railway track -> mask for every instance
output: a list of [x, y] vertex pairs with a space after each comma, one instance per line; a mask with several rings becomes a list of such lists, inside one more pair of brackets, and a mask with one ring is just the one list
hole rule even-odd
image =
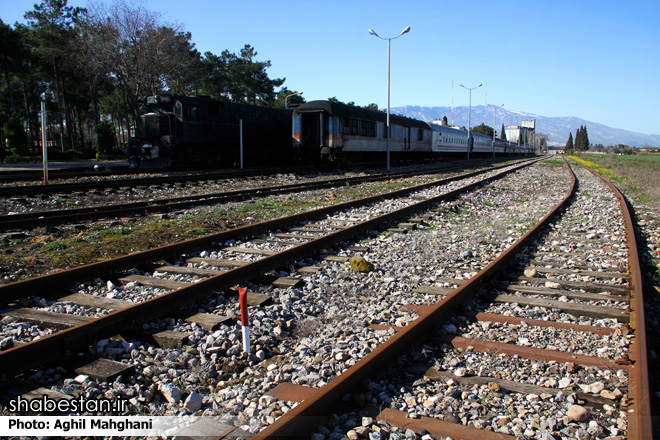
[[[274, 185], [260, 185], [248, 189], [215, 191], [199, 190], [195, 193], [176, 197], [168, 196], [151, 197], [147, 200], [67, 209], [41, 210], [0, 215], [0, 230], [12, 230], [31, 229], [37, 227], [75, 223], [93, 220], [170, 212], [202, 205], [209, 205], [233, 201], [248, 200], [255, 197], [264, 197], [270, 195], [321, 189], [339, 186], [359, 185], [365, 183], [410, 177], [415, 175], [464, 170], [463, 166], [455, 165], [422, 170], [413, 170], [384, 174], [371, 174], [348, 177], [317, 179], [292, 184]], [[203, 187], [213, 188], [216, 183], [213, 179], [196, 182]], [[130, 192], [130, 186], [121, 185], [125, 190]], [[109, 195], [109, 188], [105, 188], [105, 194]], [[146, 188], [142, 183], [139, 188]]]
[[[29, 181], [28, 176], [12, 175], [0, 176], [0, 182], [8, 183], [0, 188], [0, 197], [36, 196], [34, 195], [47, 196], [59, 194], [68, 194], [76, 192], [111, 189], [119, 189], [123, 187], [172, 185], [189, 182], [202, 182], [211, 180], [243, 178], [254, 178], [283, 173], [313, 171], [313, 167], [299, 167], [294, 169], [287, 169], [283, 168], [270, 170], [246, 171], [201, 171], [197, 172], [169, 171], [161, 171], [151, 172], [142, 170], [136, 178], [138, 172], [133, 170], [92, 173], [75, 174], [64, 172], [55, 174], [54, 179], [50, 184], [46, 185], [42, 183], [32, 184], [16, 185], [17, 182]], [[330, 169], [327, 167], [319, 167], [323, 169]], [[118, 177], [127, 175], [131, 177]]]
[[[236, 267], [220, 258], [217, 264], [227, 264], [235, 269], [224, 272], [206, 272], [208, 278], [185, 287], [176, 283], [168, 284], [180, 287], [166, 295], [117, 311], [95, 321], [91, 325], [72, 328], [54, 335], [55, 340], [62, 336], [67, 346], [74, 339], [66, 333], [76, 333], [87, 343], [99, 338], [108, 337], [117, 332], [117, 322], [127, 323], [145, 314], [162, 313], [174, 306], [189, 303], [195, 298], [210, 294], [214, 289], [226, 287], [283, 266], [287, 262], [306, 257], [323, 248], [367, 231], [383, 223], [403, 216], [423, 206], [438, 201], [425, 199], [370, 220], [347, 220], [342, 227], [326, 227], [326, 233], [320, 237], [309, 233], [290, 243], [286, 243], [285, 250], [278, 252], [251, 252], [249, 248], [238, 247], [237, 253], [263, 257], [248, 264]], [[68, 286], [68, 284], [147, 264], [219, 242], [230, 242], [268, 230], [298, 226], [300, 222], [308, 222], [338, 211], [349, 209], [392, 197], [401, 197], [410, 193], [436, 187], [439, 181], [383, 195], [372, 197], [256, 224], [201, 238], [84, 266], [20, 282], [0, 286], [0, 303], [8, 305], [27, 297], [49, 296], [49, 291]], [[26, 355], [20, 355], [22, 365], [44, 361], [43, 353], [37, 346], [45, 342], [34, 341], [39, 343], [25, 345], [0, 353], [0, 357], [9, 357], [34, 350], [31, 362]], [[438, 200], [454, 196], [467, 188], [460, 186], [459, 190], [438, 196]], [[137, 277], [137, 284], [158, 285], [158, 281], [149, 281], [144, 277]], [[215, 262], [193, 260], [192, 264], [203, 263], [207, 266]], [[479, 184], [479, 179], [472, 176], [471, 188]], [[502, 175], [509, 171], [505, 169], [492, 172], [496, 175]], [[272, 237], [279, 243], [284, 239], [281, 235]], [[457, 178], [451, 178], [441, 183], [450, 184]], [[53, 357], [59, 356], [54, 349]], [[197, 275], [205, 274], [203, 269]], [[223, 252], [232, 252], [231, 248]], [[160, 267], [161, 272], [167, 267]], [[5, 373], [11, 374], [6, 368]], [[192, 270], [193, 275], [198, 271]]]
[[[163, 170], [150, 172], [145, 170], [86, 171], [82, 173], [72, 173], [65, 171], [54, 173], [50, 184], [45, 185], [40, 181], [40, 177], [35, 178], [28, 175], [5, 173], [0, 173], [0, 183], [6, 183], [0, 186], [0, 197], [32, 197], [36, 196], [45, 197], [57, 195], [99, 190], [129, 188], [140, 186], [144, 187], [183, 184], [194, 182], [206, 182], [216, 180], [259, 178], [281, 174], [300, 173], [331, 172], [337, 168], [332, 165], [317, 165], [253, 170], [240, 170], [172, 171]], [[347, 169], [364, 170], [372, 170], [381, 166], [363, 162], [357, 162]], [[493, 159], [473, 160], [473, 164], [493, 163]], [[410, 161], [400, 161], [400, 167], [410, 166]], [[30, 183], [17, 185], [18, 182], [28, 182], [36, 180], [35, 184]], [[434, 161], [427, 161], [429, 167], [433, 166]], [[506, 161], [502, 157], [495, 162]], [[36, 175], [41, 176], [39, 171]]]
[[[615, 225], [584, 224], [585, 204], [576, 193], [576, 180], [562, 202], [536, 226], [470, 279], [442, 279], [444, 287], [421, 287], [416, 291], [436, 294], [440, 299], [435, 304], [407, 306], [420, 316], [405, 327], [375, 326], [394, 334], [386, 342], [317, 392], [290, 385], [280, 397], [301, 403], [253, 438], [278, 438], [283, 435], [307, 435], [324, 439], [331, 430], [325, 426], [319, 430], [320, 418], [332, 414], [349, 438], [356, 438], [368, 431], [430, 433], [434, 438], [499, 439], [527, 437], [540, 438], [616, 438], [619, 434], [631, 439], [653, 438], [641, 278], [634, 231], [626, 200], [610, 183], [611, 196], [621, 210], [609, 218]], [[359, 388], [372, 397], [372, 407], [361, 412], [349, 409], [338, 413], [336, 408]], [[455, 402], [465, 397], [470, 406], [457, 411]], [[521, 419], [526, 413], [537, 414], [528, 426]], [[583, 172], [582, 182], [596, 178]], [[616, 223], [625, 224], [624, 235], [616, 227]], [[385, 366], [395, 364], [394, 373]], [[423, 346], [410, 353], [412, 346]]]
[[[163, 308], [173, 309], [189, 303], [196, 298], [200, 300], [214, 290], [223, 289], [282, 266], [285, 261], [307, 263], [310, 254], [318, 253], [320, 248], [326, 248], [324, 254], [332, 254], [329, 250], [359, 234], [368, 234], [384, 222], [392, 222], [420, 210], [440, 206], [441, 212], [450, 212], [461, 207], [460, 199], [454, 202], [445, 201], [457, 198], [459, 193], [466, 192], [465, 188], [455, 189], [450, 193], [444, 188], [444, 195], [434, 192], [432, 196], [427, 192], [408, 196], [407, 201], [393, 207], [394, 202], [380, 202], [388, 206], [376, 208], [387, 212], [384, 219], [368, 218], [346, 210], [355, 209], [355, 204], [346, 204], [338, 207], [341, 211], [333, 214], [331, 210], [317, 212], [312, 216], [305, 214], [283, 221], [278, 220], [267, 224], [272, 233], [256, 238], [244, 239], [251, 234], [259, 232], [258, 227], [249, 227], [226, 234], [218, 234], [211, 238], [183, 244], [175, 248], [161, 249], [117, 259], [113, 268], [105, 268], [100, 265], [93, 265], [23, 283], [0, 287], [0, 299], [5, 303], [14, 303], [14, 311], [20, 304], [16, 301], [27, 296], [27, 292], [39, 295], [43, 292], [94, 276], [99, 276], [108, 271], [124, 270], [137, 266], [143, 269], [152, 264], [150, 272], [156, 274], [160, 280], [150, 281], [139, 271], [131, 270], [120, 276], [121, 281], [127, 285], [151, 285], [158, 289], [174, 290], [167, 295], [162, 294], [150, 300], [129, 307], [126, 303], [107, 301], [103, 306], [79, 292], [62, 298], [67, 305], [86, 302], [86, 307], [96, 309], [119, 309], [91, 322], [86, 322], [69, 328], [33, 342], [0, 352], [0, 359], [7, 367], [3, 369], [4, 378], [10, 380], [27, 366], [35, 367], [60, 356], [62, 352], [74, 353], [94, 341], [102, 341], [126, 328], [135, 327], [135, 323], [160, 315]], [[435, 277], [434, 282], [443, 284], [441, 288], [419, 286], [416, 293], [417, 303], [408, 307], [406, 312], [391, 312], [399, 318], [392, 325], [372, 327], [369, 331], [375, 335], [372, 347], [350, 355], [333, 352], [333, 356], [342, 358], [347, 370], [317, 392], [310, 388], [291, 386], [288, 394], [281, 394], [281, 387], [276, 387], [265, 401], [272, 405], [280, 405], [281, 413], [286, 413], [259, 435], [264, 437], [282, 434], [287, 435], [304, 433], [312, 435], [324, 418], [336, 411], [338, 404], [348, 395], [354, 394], [356, 387], [374, 371], [394, 362], [392, 356], [399, 356], [403, 346], [407, 349], [420, 343], [422, 335], [433, 335], [429, 330], [438, 325], [438, 318], [451, 319], [450, 312], [439, 306], [444, 304], [456, 308], [464, 295], [473, 296], [478, 292], [477, 285], [486, 286], [486, 280], [494, 276], [500, 261], [512, 262], [515, 251], [511, 250], [510, 256], [498, 258], [498, 264], [475, 260], [466, 250], [465, 265], [459, 278], [470, 278], [465, 276], [479, 272], [468, 281], [453, 282], [445, 277]], [[288, 354], [284, 349], [274, 349], [266, 334], [262, 333], [257, 347], [263, 346], [256, 360], [237, 358], [235, 351], [231, 356], [232, 360], [224, 364], [227, 368], [242, 366], [248, 370], [265, 357], [272, 356], [271, 360]], [[280, 278], [275, 280], [279, 285], [275, 289], [286, 289], [288, 298], [280, 304], [284, 311], [291, 306], [291, 300], [297, 296], [295, 285], [301, 283], [301, 276], [291, 279]], [[369, 256], [369, 246], [359, 247], [347, 248], [337, 256], [326, 255], [326, 261], [336, 261], [340, 264], [348, 259], [347, 253], [361, 252]], [[190, 321], [195, 314], [188, 314], [186, 326], [194, 330], [209, 325], [208, 331], [213, 331], [219, 323], [201, 322], [204, 317], [198, 316]], [[296, 313], [295, 318], [278, 323], [276, 333], [287, 331], [292, 321], [299, 321], [296, 328], [300, 331], [307, 320], [303, 313]], [[153, 265], [157, 259], [171, 258], [175, 252], [185, 253], [175, 260], [182, 261], [183, 265]], [[406, 228], [412, 228], [414, 224], [424, 224], [423, 216], [393, 229], [390, 233], [399, 234]], [[435, 335], [424, 350], [428, 351], [431, 346], [443, 347], [445, 336]], [[179, 281], [172, 280], [172, 276], [180, 276], [189, 281], [194, 277], [211, 277], [185, 286]], [[206, 246], [210, 242], [216, 242], [215, 247], [196, 256], [190, 253], [190, 249]], [[299, 399], [301, 395], [307, 396], [296, 408], [275, 402]], [[211, 353], [211, 360], [219, 361], [217, 354], [221, 349], [208, 350], [213, 343], [208, 342], [201, 352]], [[371, 394], [391, 389], [388, 385], [380, 386], [375, 380], [371, 382]], [[396, 419], [402, 414], [389, 410], [385, 416], [392, 427], [396, 424]], [[298, 264], [297, 268], [302, 274], [315, 273], [321, 269]], [[428, 299], [438, 295], [446, 295], [439, 305], [429, 308]], [[340, 373], [341, 368], [333, 373], [331, 367], [329, 374], [325, 368], [319, 371], [321, 377], [330, 378]], [[235, 268], [219, 274], [210, 268], [227, 265]], [[234, 373], [222, 378], [229, 382], [237, 379], [238, 373]], [[467, 374], [462, 375], [456, 374], [451, 380], [460, 383]], [[639, 408], [632, 392], [628, 392], [634, 409]], [[274, 230], [295, 224], [294, 229], [286, 232]], [[412, 319], [413, 313], [421, 313], [427, 319]], [[633, 319], [630, 325], [637, 338], [639, 334]], [[533, 278], [540, 277], [543, 272], [539, 265]], [[384, 277], [389, 289], [394, 281], [388, 277]], [[174, 343], [180, 349], [186, 336]], [[265, 297], [254, 295], [253, 300], [255, 304]], [[641, 364], [633, 354], [628, 357], [633, 360], [633, 364]], [[531, 234], [526, 234], [521, 240], [531, 241]], [[463, 435], [458, 425], [454, 425], [455, 432]], [[410, 201], [424, 199], [411, 207]], [[257, 313], [257, 320], [269, 320]], [[313, 307], [305, 312], [314, 315], [315, 311]], [[55, 351], [45, 348], [54, 343]], [[368, 364], [366, 372], [360, 367], [364, 364]], [[158, 307], [160, 311], [151, 310], [152, 305]], [[91, 289], [94, 283], [83, 285]], [[113, 290], [108, 284], [106, 293]], [[430, 430], [434, 422], [428, 420]], [[551, 307], [547, 301], [542, 307]], [[487, 435], [473, 432], [469, 435]], [[543, 281], [547, 283], [557, 283], [557, 281]], [[419, 261], [421, 271], [424, 263]], [[279, 366], [275, 361], [269, 365]], [[410, 424], [412, 419], [403, 419]], [[524, 284], [531, 280], [520, 280]], [[428, 319], [433, 319], [435, 323], [429, 323]], [[346, 344], [339, 341], [340, 347]], [[160, 334], [156, 339], [166, 336]], [[420, 191], [432, 191], [427, 188]], [[391, 396], [389, 401], [396, 401]], [[479, 351], [472, 348], [470, 352]], [[163, 274], [178, 274], [168, 276]], [[427, 352], [423, 357], [429, 357]]]

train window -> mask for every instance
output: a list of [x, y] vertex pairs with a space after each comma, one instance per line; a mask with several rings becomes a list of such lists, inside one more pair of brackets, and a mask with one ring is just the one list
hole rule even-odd
[[368, 122], [368, 136], [372, 137], [376, 137], [376, 123], [372, 121], [370, 122]]
[[174, 108], [174, 112], [175, 116], [176, 117], [180, 119], [182, 116], [182, 108], [181, 103], [177, 103]]
[[360, 135], [363, 136], [367, 136], [367, 132], [368, 126], [367, 128], [368, 122], [366, 121], [361, 121], [360, 126]]
[[418, 129], [418, 139], [416, 140], [420, 141], [423, 141], [423, 131], [422, 129]]
[[342, 133], [346, 135], [350, 134], [350, 126], [351, 128], [350, 119], [348, 118], [344, 118], [344, 122], [342, 130]]
[[350, 121], [351, 127], [351, 134], [354, 135], [358, 135], [359, 133], [359, 120], [355, 119], [351, 119]]
[[191, 119], [197, 119], [198, 115], [198, 111], [197, 107], [193, 107], [188, 107], [186, 112], [188, 117]]

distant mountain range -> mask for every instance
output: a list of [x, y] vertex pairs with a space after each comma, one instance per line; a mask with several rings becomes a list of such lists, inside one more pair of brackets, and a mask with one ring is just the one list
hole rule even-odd
[[[536, 132], [548, 135], [548, 145], [565, 145], [571, 132], [575, 138], [575, 132], [582, 125], [586, 126], [589, 138], [590, 144], [603, 144], [604, 146], [622, 144], [639, 147], [649, 146], [654, 147], [660, 147], [660, 135], [649, 135], [610, 127], [597, 123], [588, 121], [575, 117], [547, 117], [501, 108], [497, 109], [496, 128], [498, 136], [503, 122], [506, 125], [520, 125], [520, 120], [536, 120]], [[391, 108], [391, 113], [405, 116], [429, 122], [447, 116], [448, 122], [452, 126], [452, 107], [435, 107], [403, 106]], [[471, 107], [471, 127], [484, 123], [489, 126], [493, 126], [494, 108], [481, 105]], [[468, 126], [468, 107], [453, 107], [453, 126]]]

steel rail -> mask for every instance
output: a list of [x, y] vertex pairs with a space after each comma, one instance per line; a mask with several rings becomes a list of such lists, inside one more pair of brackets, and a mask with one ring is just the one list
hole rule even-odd
[[[116, 311], [87, 323], [72, 327], [34, 341], [0, 352], [0, 380], [6, 380], [25, 370], [70, 354], [75, 350], [96, 340], [109, 337], [133, 326], [138, 322], [154, 318], [209, 295], [215, 290], [225, 288], [282, 266], [285, 262], [303, 258], [327, 247], [354, 237], [377, 227], [382, 224], [404, 217], [445, 199], [451, 199], [466, 191], [496, 179], [534, 162], [530, 161], [500, 172], [494, 175], [444, 194], [399, 209], [272, 255], [243, 266], [233, 269], [124, 309]], [[365, 200], [374, 201], [397, 194], [403, 195], [413, 190], [407, 189], [303, 213], [292, 216], [252, 225], [171, 246], [159, 248], [109, 260], [115, 269], [143, 264], [198, 245], [235, 238], [266, 229], [274, 228], [365, 204]], [[19, 298], [37, 295], [35, 291], [52, 290], [56, 287], [100, 274], [97, 268], [106, 267], [101, 263], [95, 263], [77, 268], [7, 285], [0, 287], [0, 301], [5, 303]], [[420, 184], [420, 187], [430, 187], [439, 183]], [[443, 180], [458, 180], [454, 177]]]
[[[222, 172], [214, 171], [207, 173], [190, 174], [174, 176], [160, 176], [113, 180], [109, 179], [98, 181], [88, 181], [72, 183], [59, 183], [46, 185], [42, 184], [14, 186], [0, 186], [0, 197], [9, 197], [23, 195], [48, 195], [60, 193], [98, 189], [129, 187], [139, 185], [144, 186], [167, 183], [174, 183], [190, 181], [199, 181], [221, 179], [257, 177], [296, 172], [303, 172], [330, 171], [334, 168], [330, 166], [300, 166], [294, 167], [252, 171], [232, 171]], [[495, 163], [489, 159], [476, 163], [477, 167], [486, 163]], [[94, 177], [95, 173], [81, 175], [80, 177]], [[495, 162], [500, 162], [506, 158]]]
[[[572, 169], [568, 166], [569, 173], [572, 181], [569, 190], [562, 201], [557, 204], [545, 217], [494, 260], [467, 282], [442, 299], [426, 313], [392, 336], [388, 340], [343, 373], [318, 390], [311, 396], [285, 414], [252, 438], [257, 439], [292, 438], [309, 437], [336, 409], [342, 397], [353, 392], [364, 378], [381, 373], [390, 366], [393, 358], [409, 351], [427, 337], [436, 328], [452, 315], [456, 308], [475, 296], [484, 282], [512, 263], [519, 252], [532, 242], [535, 236], [541, 232], [554, 216], [564, 208], [577, 190], [577, 181]], [[459, 431], [445, 433], [449, 437], [464, 438]]]
[[[107, 179], [99, 181], [88, 181], [72, 183], [64, 183], [44, 185], [0, 186], [0, 197], [7, 197], [19, 195], [34, 195], [41, 194], [48, 195], [63, 192], [82, 191], [86, 190], [127, 187], [139, 185], [145, 186], [157, 184], [207, 180], [262, 176], [293, 172], [317, 171], [319, 167], [300, 167], [298, 168], [282, 168], [269, 171], [262, 170], [256, 171], [241, 171], [221, 172], [215, 171], [207, 173], [188, 174], [173, 176], [162, 176], [122, 179], [113, 180]], [[94, 176], [94, 173], [81, 175], [78, 177], [87, 177]]]
[[615, 185], [589, 168], [584, 167], [603, 181], [613, 192], [619, 203], [625, 225], [628, 250], [628, 262], [630, 277], [630, 324], [634, 331], [634, 337], [631, 342], [630, 357], [633, 363], [630, 369], [629, 386], [629, 395], [631, 402], [631, 408], [628, 412], [628, 422], [629, 426], [627, 435], [630, 440], [644, 440], [653, 438], [653, 416], [651, 406], [651, 393], [648, 363], [648, 341], [646, 335], [646, 325], [643, 290], [643, 280], [634, 224], [631, 212], [633, 208], [628, 200]]
[[[333, 179], [303, 183], [254, 188], [249, 189], [169, 198], [84, 208], [46, 211], [39, 211], [7, 215], [0, 215], [0, 230], [5, 230], [19, 228], [30, 228], [45, 225], [54, 225], [107, 217], [116, 217], [168, 211], [206, 204], [210, 204], [247, 199], [251, 197], [285, 193], [293, 191], [300, 191], [325, 188], [341, 185], [393, 179], [421, 174], [430, 174], [440, 171], [452, 171], [458, 167], [451, 167], [438, 169], [396, 173]], [[506, 165], [500, 165], [490, 168], [495, 170]]]

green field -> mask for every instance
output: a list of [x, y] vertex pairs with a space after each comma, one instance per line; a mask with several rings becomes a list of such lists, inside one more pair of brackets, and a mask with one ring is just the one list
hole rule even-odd
[[611, 180], [628, 196], [640, 202], [647, 204], [656, 208], [660, 208], [660, 155], [623, 155], [619, 156], [613, 155], [583, 154], [576, 156], [579, 162]]

